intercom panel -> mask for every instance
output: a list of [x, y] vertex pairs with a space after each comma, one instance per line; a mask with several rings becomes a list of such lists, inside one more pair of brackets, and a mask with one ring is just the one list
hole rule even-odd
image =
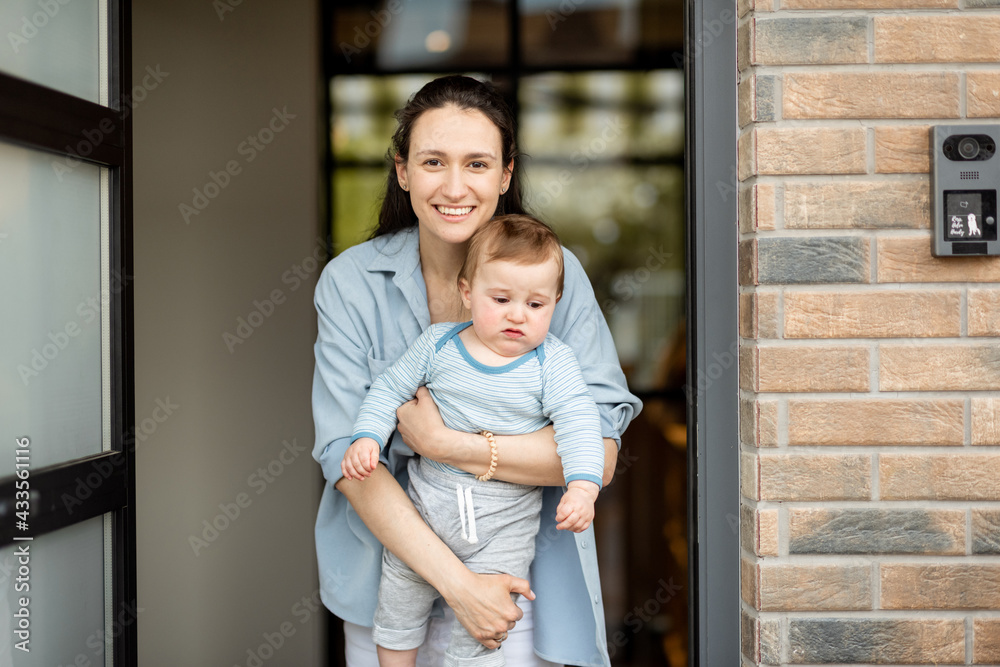
[[1000, 159], [996, 155], [1000, 137], [1000, 126], [966, 125], [952, 125], [933, 127], [932, 221], [933, 225], [932, 254], [940, 257], [955, 256], [1000, 255], [1000, 243], [998, 239], [997, 192], [1000, 187]]

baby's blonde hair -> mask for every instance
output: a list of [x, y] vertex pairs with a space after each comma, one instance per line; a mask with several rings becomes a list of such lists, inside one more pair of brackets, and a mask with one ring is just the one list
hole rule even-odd
[[540, 264], [553, 258], [558, 264], [557, 297], [561, 297], [564, 284], [564, 268], [562, 248], [556, 233], [544, 223], [529, 215], [523, 214], [510, 214], [493, 218], [477, 230], [470, 239], [467, 255], [458, 275], [459, 281], [465, 280], [471, 287], [473, 278], [481, 265], [493, 261], [509, 261], [523, 265]]

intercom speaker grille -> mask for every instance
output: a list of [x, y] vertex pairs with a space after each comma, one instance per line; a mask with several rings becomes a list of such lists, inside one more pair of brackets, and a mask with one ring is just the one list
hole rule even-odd
[[960, 174], [960, 180], [975, 180], [979, 179], [980, 175], [978, 171], [961, 171]]

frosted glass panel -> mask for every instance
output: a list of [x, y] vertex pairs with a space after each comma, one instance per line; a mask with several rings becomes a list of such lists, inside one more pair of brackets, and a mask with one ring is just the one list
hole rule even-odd
[[106, 40], [104, 36], [106, 21], [106, 3], [102, 0], [3, 0], [0, 4], [0, 25], [4, 26], [4, 43], [0, 50], [0, 70], [42, 85], [97, 103], [106, 104]]
[[[108, 335], [101, 331], [107, 318], [110, 290], [102, 282], [102, 226], [106, 226], [106, 207], [107, 173], [99, 167], [81, 163], [71, 170], [52, 168], [66, 164], [53, 155], [0, 143], [0, 312], [4, 313], [0, 330], [0, 428], [5, 442], [24, 437], [30, 438], [30, 465], [32, 470], [106, 450], [106, 423], [102, 356], [106, 357]], [[14, 473], [14, 456], [0, 456], [0, 478]]]
[[[6, 627], [0, 634], [0, 665], [27, 667], [89, 664], [93, 666], [105, 666], [105, 653], [110, 652], [113, 632], [107, 633], [105, 606], [105, 522], [103, 516], [94, 518], [0, 550], [0, 591], [0, 615]], [[18, 615], [24, 607], [28, 610], [29, 635], [17, 635]], [[29, 640], [27, 653], [16, 646], [25, 639]]]

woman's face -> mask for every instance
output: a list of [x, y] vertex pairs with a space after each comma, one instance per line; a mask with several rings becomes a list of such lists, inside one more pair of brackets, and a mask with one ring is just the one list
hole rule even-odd
[[494, 215], [501, 191], [509, 186], [511, 163], [506, 171], [502, 162], [502, 149], [500, 131], [482, 112], [447, 106], [426, 111], [415, 121], [411, 134], [408, 161], [404, 164], [397, 161], [396, 170], [400, 185], [409, 191], [411, 204], [418, 219], [422, 238], [427, 234], [445, 243], [465, 243], [475, 230]]

